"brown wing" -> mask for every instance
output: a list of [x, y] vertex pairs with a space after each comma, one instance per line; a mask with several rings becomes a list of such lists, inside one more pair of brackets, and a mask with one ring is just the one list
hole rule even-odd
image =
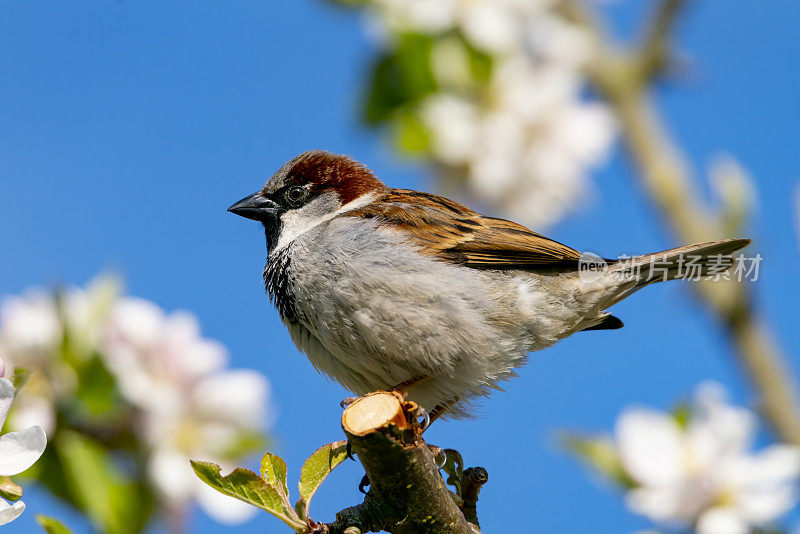
[[476, 268], [491, 269], [530, 269], [565, 266], [576, 267], [580, 254], [574, 249], [534, 232], [519, 224], [505, 220], [483, 216], [458, 203], [439, 196], [408, 190], [394, 189], [381, 199], [364, 208], [348, 212], [347, 216], [372, 218], [410, 234], [424, 252], [448, 261]]

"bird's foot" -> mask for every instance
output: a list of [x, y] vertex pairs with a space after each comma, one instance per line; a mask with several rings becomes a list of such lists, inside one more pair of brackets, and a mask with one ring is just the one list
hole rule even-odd
[[434, 409], [429, 412], [420, 407], [418, 410], [419, 417], [424, 418], [420, 423], [421, 431], [424, 432], [440, 417], [459, 400], [455, 399], [451, 401], [437, 405]]
[[424, 433], [426, 429], [430, 426], [431, 422], [432, 422], [430, 413], [422, 407], [417, 407], [415, 415], [416, 421], [420, 428], [420, 432]]
[[368, 491], [365, 489], [369, 487], [371, 483], [367, 475], [365, 474], [359, 484], [358, 489], [360, 492], [366, 495]]
[[340, 403], [341, 408], [344, 409], [351, 405], [352, 404], [357, 400], [360, 398], [358, 397], [345, 397]]
[[355, 462], [356, 461], [352, 450], [352, 446], [350, 442], [348, 441], [346, 445], [346, 459], [349, 459]]

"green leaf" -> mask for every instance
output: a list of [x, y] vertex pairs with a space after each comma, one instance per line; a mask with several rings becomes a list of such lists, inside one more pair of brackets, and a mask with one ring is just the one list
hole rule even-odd
[[[266, 481], [253, 472], [242, 468], [235, 469], [227, 476], [222, 477], [220, 466], [214, 463], [198, 461], [190, 461], [194, 471], [201, 480], [219, 492], [255, 506], [268, 512], [287, 524], [297, 532], [302, 533], [308, 532], [308, 528], [296, 515], [293, 510], [287, 510], [283, 500], [276, 488], [268, 485]], [[274, 467], [270, 462], [270, 468]]]
[[285, 461], [281, 458], [271, 453], [267, 452], [263, 457], [261, 463], [261, 475], [264, 481], [269, 485], [273, 487], [280, 492], [281, 490], [288, 497], [289, 493], [287, 479], [287, 467]]
[[70, 484], [67, 480], [68, 476], [60, 459], [57, 449], [58, 434], [49, 438], [49, 443], [43, 454], [39, 459], [29, 470], [25, 472], [25, 476], [36, 480], [54, 496], [74, 506], [75, 508], [80, 509], [80, 505], [71, 491]]
[[393, 119], [396, 112], [403, 108], [420, 102], [427, 96], [437, 90], [437, 85], [431, 66], [431, 54], [433, 46], [433, 39], [427, 35], [412, 33], [406, 33], [399, 37], [397, 49], [379, 57], [373, 67], [371, 80], [367, 93], [363, 115], [365, 121], [369, 124], [375, 125]]
[[13, 373], [11, 380], [13, 386], [18, 395], [20, 389], [24, 386], [27, 381], [29, 377], [29, 371], [24, 368], [16, 367], [18, 368], [14, 368]]
[[308, 518], [310, 502], [314, 494], [328, 475], [347, 458], [347, 441], [338, 441], [324, 446], [313, 453], [305, 462], [301, 469], [300, 481], [298, 485], [301, 497], [295, 507], [302, 519]]
[[71, 534], [71, 531], [64, 525], [59, 521], [51, 517], [41, 515], [37, 515], [36, 518], [40, 526], [44, 529], [47, 534]]
[[16, 484], [7, 476], [2, 476], [0, 479], [0, 497], [10, 501], [18, 501], [22, 496], [23, 492], [21, 487]]
[[64, 328], [61, 351], [65, 361], [73, 365], [88, 361], [94, 355], [96, 343], [91, 333], [99, 328], [107, 316], [121, 289], [121, 281], [115, 276], [106, 274], [96, 277], [86, 287], [87, 304], [79, 324], [74, 324], [69, 310], [65, 308], [66, 300], [66, 293], [64, 289], [57, 289], [55, 296], [61, 322]]
[[277, 491], [284, 505], [284, 509], [290, 514], [292, 513], [292, 507], [289, 497], [289, 493], [287, 481], [287, 467], [285, 461], [281, 458], [271, 453], [267, 452], [262, 458], [261, 465], [261, 477], [268, 485]]
[[146, 507], [138, 486], [121, 472], [113, 461], [111, 454], [98, 443], [83, 435], [75, 432], [65, 431], [56, 440], [55, 447], [64, 470], [66, 482], [73, 500], [89, 517], [99, 530], [112, 534], [125, 534], [138, 531], [137, 526], [141, 526], [142, 520], [147, 518], [144, 511]]
[[79, 385], [76, 393], [73, 397], [71, 406], [78, 414], [84, 418], [101, 422], [113, 420], [119, 416], [120, 409], [124, 405], [114, 377], [106, 367], [101, 357], [96, 355], [80, 362], [74, 366], [78, 375]]
[[463, 473], [463, 467], [464, 463], [461, 455], [456, 449], [443, 449], [440, 454], [445, 454], [445, 462], [441, 468], [448, 474], [448, 477], [446, 483], [455, 487], [456, 489], [456, 494], [460, 497], [462, 489]]
[[685, 430], [688, 426], [691, 418], [691, 407], [687, 402], [682, 402], [675, 407], [672, 411], [671, 414], [674, 420], [678, 425], [681, 429]]
[[468, 51], [469, 63], [471, 73], [474, 81], [478, 87], [485, 88], [490, 83], [492, 68], [492, 57], [484, 52], [477, 49], [465, 40], [465, 45]]
[[428, 130], [418, 115], [409, 111], [404, 111], [399, 114], [393, 125], [395, 142], [402, 153], [409, 155], [417, 155], [426, 153], [430, 147], [430, 135]]
[[622, 463], [612, 442], [605, 438], [587, 438], [568, 435], [562, 440], [568, 449], [583, 460], [605, 477], [625, 489], [630, 489], [637, 486], [636, 482], [628, 475]]

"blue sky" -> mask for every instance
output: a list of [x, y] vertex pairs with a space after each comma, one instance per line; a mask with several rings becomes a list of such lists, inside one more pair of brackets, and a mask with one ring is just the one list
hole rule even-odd
[[[378, 134], [359, 125], [355, 113], [372, 49], [357, 14], [317, 0], [242, 0], [234, 3], [167, 0], [58, 2], [19, 0], [0, 3], [0, 229], [0, 295], [17, 293], [30, 286], [69, 282], [82, 284], [104, 270], [122, 273], [130, 293], [154, 300], [168, 310], [186, 308], [199, 315], [205, 333], [230, 347], [234, 366], [261, 369], [272, 381], [276, 414], [274, 451], [288, 459], [290, 477], [317, 446], [341, 438], [339, 402], [347, 393], [319, 376], [293, 346], [262, 291], [260, 278], [265, 252], [261, 229], [225, 212], [229, 204], [254, 190], [287, 159], [303, 150], [320, 147], [349, 154], [367, 163], [392, 186], [426, 188], [423, 167], [398, 160]], [[627, 325], [620, 331], [581, 334], [534, 356], [517, 380], [487, 402], [480, 421], [436, 423], [428, 435], [431, 442], [460, 449], [469, 465], [484, 465], [491, 475], [478, 507], [486, 532], [500, 532], [520, 523], [535, 525], [539, 533], [632, 532], [648, 523], [627, 513], [618, 495], [592, 481], [577, 463], [559, 450], [554, 437], [558, 429], [607, 430], [621, 409], [633, 401], [667, 408], [709, 377], [727, 384], [737, 402], [750, 403], [751, 395], [718, 326], [695, 302], [685, 283], [652, 286], [614, 309]], [[696, 167], [703, 170], [710, 156], [725, 150], [735, 155], [756, 177], [759, 208], [747, 232], [765, 258], [756, 297], [792, 359], [792, 373], [798, 378], [798, 242], [791, 197], [800, 178], [800, 68], [800, 43], [796, 37], [800, 5], [789, 0], [730, 1], [693, 4], [678, 34], [686, 70], [657, 95], [674, 131]], [[600, 193], [592, 204], [551, 232], [559, 240], [608, 255], [660, 250], [673, 244], [650, 206], [639, 193], [624, 155], [618, 153], [594, 176]], [[360, 466], [349, 462], [320, 492], [311, 510], [315, 519], [331, 520], [336, 510], [359, 502]], [[79, 532], [89, 531], [68, 510], [55, 506], [42, 492], [26, 487], [29, 510], [10, 528], [35, 533], [34, 513], [44, 512], [64, 518]], [[607, 8], [620, 32], [630, 34], [648, 2], [618, 1]], [[228, 532], [282, 532], [281, 524], [266, 514]], [[192, 532], [218, 532], [220, 527], [199, 513], [192, 521]]]

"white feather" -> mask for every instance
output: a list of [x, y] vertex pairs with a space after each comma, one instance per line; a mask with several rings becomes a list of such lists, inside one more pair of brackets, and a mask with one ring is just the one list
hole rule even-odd
[[319, 196], [301, 208], [290, 210], [281, 216], [281, 232], [274, 251], [280, 251], [293, 241], [313, 228], [345, 212], [361, 208], [372, 202], [377, 197], [376, 193], [365, 194], [340, 207], [335, 207], [339, 204], [338, 195], [332, 191]]

